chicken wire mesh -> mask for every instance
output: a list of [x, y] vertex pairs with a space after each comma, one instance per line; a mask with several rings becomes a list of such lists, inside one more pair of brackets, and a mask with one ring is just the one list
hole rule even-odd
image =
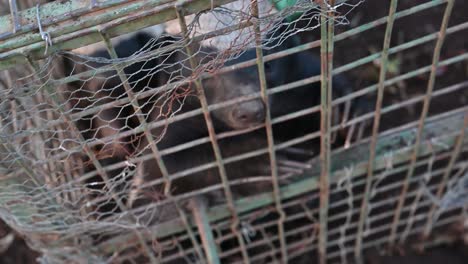
[[[297, 2], [283, 9], [282, 2], [266, 1], [126, 1], [54, 2], [11, 13], [1, 18], [0, 66], [2, 70], [1, 134], [2, 177], [0, 195], [2, 219], [26, 238], [30, 245], [43, 253], [42, 263], [113, 263], [296, 263], [318, 259], [322, 263], [343, 263], [360, 261], [364, 250], [373, 247], [393, 246], [416, 240], [414, 234], [423, 234], [417, 242], [438, 241], [428, 237], [435, 229], [465, 219], [468, 184], [465, 133], [468, 122], [466, 103], [466, 50], [444, 51], [443, 47], [467, 46], [456, 42], [468, 25], [462, 7], [453, 9], [455, 1], [430, 1], [423, 3], [403, 3], [393, 0], [385, 9], [386, 14], [364, 23], [352, 19], [363, 1]], [[411, 17], [434, 16], [433, 9], [441, 20], [422, 33], [395, 40], [397, 30]], [[357, 42], [375, 29], [380, 52], [370, 49], [365, 57]], [[351, 83], [348, 75], [365, 76]], [[320, 57], [308, 51], [320, 46]], [[334, 68], [333, 61], [340, 58], [341, 66]], [[416, 63], [410, 57], [426, 55]], [[461, 74], [447, 77], [453, 71]]]

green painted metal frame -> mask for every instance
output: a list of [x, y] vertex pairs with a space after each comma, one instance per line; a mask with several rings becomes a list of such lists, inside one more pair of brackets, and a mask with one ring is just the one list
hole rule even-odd
[[[175, 4], [182, 6], [187, 15], [212, 8], [210, 0], [191, 0], [181, 1], [159, 0], [146, 0], [125, 2], [121, 1], [112, 1], [95, 10], [90, 8], [88, 1], [70, 1], [62, 2], [58, 1], [46, 4], [41, 7], [41, 24], [50, 35], [54, 44], [48, 48], [48, 53], [44, 54], [45, 44], [37, 30], [35, 7], [18, 13], [20, 21], [25, 25], [17, 33], [6, 39], [0, 41], [0, 70], [9, 68], [19, 64], [27, 63], [26, 55], [36, 60], [43, 58], [56, 51], [74, 49], [101, 41], [100, 31], [105, 30], [109, 37], [113, 37], [138, 30], [149, 26], [159, 24], [177, 18], [173, 10]], [[9, 32], [11, 25], [11, 19], [9, 14], [0, 18], [0, 32]], [[234, 0], [220, 0], [215, 2], [214, 7], [232, 2]], [[55, 24], [55, 20], [62, 21]]]
[[19, 29], [13, 34], [13, 19], [10, 14], [0, 17], [0, 70], [9, 68], [19, 64], [27, 63], [26, 55], [36, 60], [43, 58], [56, 51], [74, 49], [101, 41], [99, 31], [104, 29], [111, 38], [140, 29], [165, 22], [177, 18], [173, 10], [175, 5], [182, 6], [186, 15], [192, 14], [229, 3], [236, 0], [141, 0], [135, 1], [113, 0], [103, 2], [92, 8], [89, 1], [68, 0], [70, 1], [56, 1], [42, 5], [39, 13], [42, 26], [51, 37], [53, 45], [48, 48], [48, 52], [44, 54], [46, 48], [45, 43], [38, 31], [38, 25], [36, 17], [36, 9], [32, 8], [18, 12]]

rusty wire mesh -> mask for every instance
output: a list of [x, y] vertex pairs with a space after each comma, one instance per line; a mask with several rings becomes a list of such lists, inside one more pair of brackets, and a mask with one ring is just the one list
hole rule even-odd
[[[460, 39], [468, 26], [461, 1], [447, 0], [400, 3], [394, 0], [364, 22], [353, 16], [366, 3], [362, 1], [297, 1], [296, 5], [279, 11], [268, 1], [223, 1], [223, 4], [201, 1], [133, 1], [149, 8], [125, 14], [135, 6], [124, 1], [76, 3], [76, 14], [84, 14], [76, 23], [69, 14], [41, 19], [40, 10], [46, 14], [58, 3], [44, 4], [17, 13], [23, 26], [12, 29], [10, 14], [4, 16], [0, 41], [1, 78], [0, 131], [0, 218], [25, 237], [33, 249], [41, 251], [43, 263], [229, 263], [299, 263], [316, 259], [322, 263], [353, 263], [362, 259], [366, 249], [390, 247], [410, 242], [426, 245], [437, 242], [437, 229], [465, 220], [468, 197], [467, 146], [464, 134], [468, 125], [467, 92], [467, 46]], [[426, 16], [440, 19], [423, 30], [405, 30], [404, 26]], [[123, 16], [94, 27], [86, 18], [96, 16], [96, 22], [108, 11], [122, 10]], [[121, 36], [113, 27], [122, 26], [122, 31], [149, 26], [155, 14], [161, 14], [172, 13], [157, 25]], [[303, 68], [308, 70], [301, 78], [289, 77]], [[283, 64], [294, 57], [294, 64]]]

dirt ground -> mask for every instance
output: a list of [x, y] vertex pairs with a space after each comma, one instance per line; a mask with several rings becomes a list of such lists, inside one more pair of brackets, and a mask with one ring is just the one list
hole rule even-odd
[[[412, 15], [396, 21], [392, 40], [392, 46], [411, 41], [438, 30], [443, 16], [445, 5], [441, 5]], [[364, 33], [346, 39], [335, 44], [334, 64], [338, 67], [369, 55], [373, 52], [381, 50], [386, 25], [381, 25]], [[402, 256], [383, 257], [372, 255], [369, 264], [382, 263], [416, 264], [421, 263], [427, 264], [448, 263], [468, 263], [465, 249], [441, 247], [421, 255], [407, 251]], [[430, 64], [432, 59], [432, 51], [435, 45], [435, 41], [431, 41], [426, 44], [409, 49], [397, 54], [391, 55], [390, 59], [394, 66], [388, 77], [401, 74]], [[0, 264], [25, 264], [34, 263], [39, 254], [29, 249], [23, 240], [2, 222], [0, 222], [0, 241], [10, 234], [14, 234], [13, 242], [0, 245]], [[335, 29], [337, 34], [387, 15], [390, 1], [379, 1], [369, 0], [364, 2], [349, 15], [350, 25], [339, 26]], [[429, 74], [426, 73], [406, 81], [400, 82], [397, 86], [389, 88], [385, 95], [384, 107], [423, 93], [426, 88]], [[468, 61], [445, 67], [439, 68], [435, 90], [468, 80]], [[433, 100], [430, 110], [431, 115], [454, 109], [467, 104], [468, 89], [463, 89], [456, 93], [451, 93]], [[412, 109], [404, 108], [383, 116], [381, 124], [383, 130], [398, 126], [418, 119], [421, 103]], [[468, 39], [466, 30], [454, 34], [448, 35], [442, 50], [441, 60], [468, 52]], [[355, 87], [363, 88], [376, 82], [378, 75], [378, 68], [373, 62], [359, 67], [348, 72], [347, 76], [353, 80]], [[450, 21], [449, 26], [457, 25], [467, 21], [468, 1], [458, 1], [455, 5]], [[403, 10], [421, 3], [421, 0], [400, 0], [398, 10]], [[319, 39], [320, 29], [303, 34], [303, 39], [311, 41]]]

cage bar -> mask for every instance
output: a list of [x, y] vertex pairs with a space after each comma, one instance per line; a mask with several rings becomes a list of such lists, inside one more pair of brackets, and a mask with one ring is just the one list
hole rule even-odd
[[[282, 263], [288, 263], [288, 253], [286, 249], [286, 242], [284, 234], [284, 223], [286, 215], [283, 209], [281, 198], [281, 191], [279, 185], [279, 179], [276, 154], [274, 146], [275, 144], [273, 136], [273, 132], [269, 104], [267, 89], [267, 84], [264, 66], [260, 27], [259, 22], [254, 22], [255, 41], [256, 47], [257, 66], [259, 74], [261, 92], [261, 96], [265, 106], [265, 125], [268, 147], [268, 152], [270, 160], [271, 173], [271, 177], [273, 188], [273, 194], [276, 210], [279, 214], [278, 225], [278, 232], [280, 237], [281, 259]], [[258, 21], [259, 15], [258, 0], [251, 1], [252, 15]]]
[[[54, 40], [54, 46], [49, 49], [49, 52], [72, 49], [98, 42], [101, 40], [98, 27], [106, 29], [106, 32], [112, 37], [127, 33], [152, 25], [158, 24], [172, 19], [176, 19], [176, 15], [172, 12], [175, 1], [163, 0], [167, 5], [161, 4], [161, 0], [151, 0], [146, 2], [129, 2], [111, 9], [107, 12], [87, 13], [83, 18], [78, 21], [73, 20], [64, 26], [62, 25], [57, 25], [55, 30], [51, 28], [48, 30]], [[0, 51], [3, 52], [0, 56], [0, 70], [8, 68], [18, 64], [27, 63], [21, 55], [21, 53], [29, 53], [35, 59], [44, 58], [44, 52], [45, 48], [39, 33], [25, 33], [25, 39], [20, 38], [7, 41], [0, 47]], [[72, 1], [78, 3], [70, 11], [66, 5], [60, 5], [56, 6], [55, 3], [50, 3], [43, 6], [43, 14], [55, 14], [60, 19], [67, 21], [72, 18], [73, 12], [84, 14], [81, 10], [84, 8], [88, 11], [89, 7], [88, 3], [81, 1]], [[194, 13], [207, 9], [211, 6], [210, 1], [198, 0], [196, 1], [183, 1], [176, 4], [186, 5], [189, 13]], [[223, 0], [217, 1], [215, 6], [226, 4], [234, 0]], [[0, 25], [8, 25], [8, 19], [4, 17], [2, 22], [0, 19]], [[20, 17], [27, 16], [29, 10], [18, 13]], [[34, 26], [24, 28], [30, 30], [36, 29]], [[110, 9], [114, 3], [110, 1]], [[30, 21], [36, 21], [32, 17]]]
[[[433, 58], [430, 75], [422, 111], [421, 112], [416, 139], [414, 144], [414, 148], [413, 153], [411, 157], [411, 164], [414, 164], [415, 164], [418, 154], [421, 138], [423, 131], [424, 123], [425, 123], [430, 104], [432, 98], [431, 97], [433, 90], [435, 82], [437, 67], [438, 67], [440, 54], [444, 40], [446, 35], [446, 31], [451, 14], [453, 8], [454, 2], [453, 0], [448, 0], [447, 4], [436, 45], [434, 49]], [[395, 213], [394, 219], [394, 223], [389, 236], [389, 241], [390, 247], [394, 245], [396, 234], [396, 229], [397, 229], [402, 207], [405, 201], [405, 195], [409, 187], [407, 183], [412, 176], [414, 169], [414, 165], [412, 165], [408, 170], [405, 180], [406, 184], [404, 184], [402, 190], [398, 204]]]
[[[200, 79], [196, 79], [195, 84], [196, 88], [206, 124], [208, 129], [211, 144], [215, 155], [216, 161], [227, 202], [229, 210], [232, 216], [232, 224], [231, 228], [232, 232], [236, 234], [239, 245], [241, 249], [242, 256], [245, 263], [249, 263], [248, 253], [245, 248], [245, 244], [243, 238], [238, 229], [240, 224], [229, 183], [223, 161], [221, 153], [216, 137], [216, 135], [212, 120], [208, 108], [207, 99]], [[192, 70], [197, 68], [197, 64], [193, 57], [193, 53], [185, 19], [185, 8], [181, 5], [175, 5], [175, 11], [179, 21], [186, 46], [185, 48], [189, 57], [190, 66]]]
[[[321, 170], [319, 183], [320, 197], [320, 210], [319, 219], [320, 223], [319, 234], [319, 244], [318, 251], [319, 263], [323, 264], [327, 263], [326, 259], [327, 251], [326, 246], [328, 243], [328, 226], [329, 190], [330, 160], [331, 145], [330, 140], [331, 131], [332, 99], [332, 79], [333, 57], [333, 42], [334, 30], [333, 17], [334, 11], [332, 10], [334, 3], [333, 0], [329, 2], [331, 6], [324, 2], [321, 3], [321, 93], [320, 91], [321, 98], [320, 137], [320, 152]], [[328, 20], [329, 16], [332, 19]]]
[[361, 251], [364, 225], [368, 214], [368, 207], [371, 191], [370, 193], [374, 169], [374, 162], [376, 153], [377, 137], [379, 132], [381, 111], [383, 100], [386, 76], [387, 72], [388, 56], [395, 17], [395, 13], [397, 8], [398, 0], [391, 0], [384, 40], [384, 45], [381, 54], [380, 65], [381, 65], [379, 74], [378, 93], [376, 101], [376, 108], [374, 116], [372, 133], [370, 145], [368, 167], [366, 183], [364, 191], [365, 195], [362, 201], [356, 240], [355, 249], [355, 256], [357, 263], [362, 263], [362, 249]]
[[217, 248], [214, 239], [212, 231], [210, 227], [209, 219], [207, 218], [207, 214], [206, 201], [199, 201], [201, 200], [196, 198], [191, 201], [192, 211], [196, 224], [199, 230], [199, 232], [207, 258], [208, 264], [219, 264], [220, 262], [217, 252]]

